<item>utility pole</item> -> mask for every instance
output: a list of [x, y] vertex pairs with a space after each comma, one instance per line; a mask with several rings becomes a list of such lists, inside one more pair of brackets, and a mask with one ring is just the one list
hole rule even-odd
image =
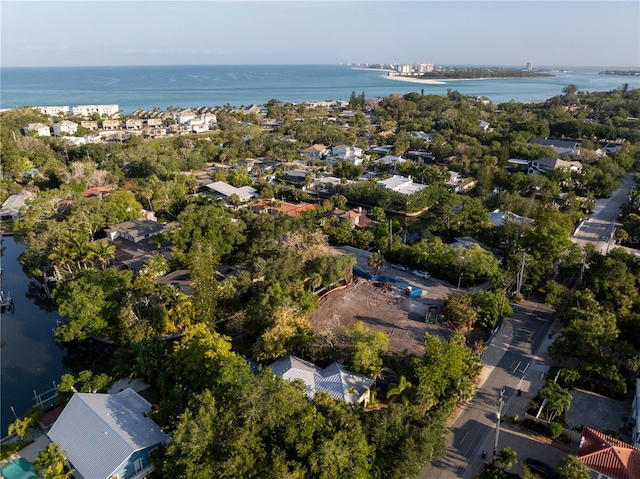
[[496, 424], [494, 445], [493, 452], [492, 460], [492, 464], [495, 464], [497, 454], [499, 434], [500, 430], [500, 424], [502, 416], [502, 411], [504, 404], [504, 388], [500, 392], [500, 396], [498, 402], [498, 407], [496, 415]]
[[526, 259], [526, 252], [523, 252], [521, 267], [517, 277], [517, 290], [516, 292], [518, 297], [520, 296], [523, 279], [525, 265]]

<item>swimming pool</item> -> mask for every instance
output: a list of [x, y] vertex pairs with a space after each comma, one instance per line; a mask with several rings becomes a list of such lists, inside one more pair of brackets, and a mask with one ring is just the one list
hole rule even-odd
[[38, 478], [32, 467], [30, 462], [23, 458], [19, 458], [14, 460], [7, 464], [0, 470], [0, 474], [3, 479], [31, 479]]

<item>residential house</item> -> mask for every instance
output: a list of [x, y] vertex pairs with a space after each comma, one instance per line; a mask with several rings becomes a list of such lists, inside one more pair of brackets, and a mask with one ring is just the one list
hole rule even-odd
[[507, 211], [494, 210], [488, 214], [489, 220], [494, 226], [498, 227], [510, 222], [517, 223], [522, 225], [531, 223], [534, 221], [533, 219], [517, 215], [517, 214]]
[[449, 175], [449, 178], [444, 184], [452, 188], [455, 193], [464, 193], [470, 190], [475, 186], [477, 182], [471, 178], [465, 178], [457, 172], [453, 171], [448, 171]]
[[622, 151], [624, 145], [620, 144], [612, 143], [607, 143], [604, 147], [604, 151], [608, 153], [614, 153]]
[[89, 198], [92, 197], [97, 197], [101, 199], [116, 189], [112, 187], [94, 187], [86, 190], [82, 193], [83, 197]]
[[179, 112], [174, 116], [174, 120], [179, 124], [186, 124], [190, 121], [196, 118], [197, 116], [195, 112], [189, 109], [187, 109]]
[[591, 477], [597, 479], [640, 479], [640, 449], [610, 436], [587, 427], [583, 427], [578, 448], [575, 454], [578, 460], [587, 466], [593, 473]]
[[68, 120], [64, 120], [60, 122], [54, 123], [52, 127], [54, 136], [61, 136], [64, 134], [73, 135], [77, 132], [78, 128], [78, 124], [74, 122]]
[[138, 243], [145, 239], [149, 238], [162, 233], [166, 233], [168, 229], [166, 225], [153, 220], [143, 219], [137, 219], [113, 225], [106, 229], [105, 230], [109, 239], [114, 240], [121, 237], [133, 243]]
[[191, 120], [186, 123], [191, 127], [191, 132], [196, 133], [204, 133], [209, 131], [209, 124], [200, 118], [195, 118]]
[[529, 141], [530, 144], [535, 144], [547, 147], [553, 148], [557, 155], [580, 155], [580, 150], [576, 141], [570, 140], [546, 139], [534, 138]]
[[139, 272], [147, 260], [156, 254], [162, 254], [168, 260], [172, 259], [171, 252], [172, 244], [168, 241], [164, 240], [159, 243], [156, 239], [157, 235], [168, 231], [168, 226], [149, 219], [138, 219], [114, 225], [106, 229], [107, 238], [101, 241], [110, 242], [116, 246], [116, 254], [112, 262], [113, 266]]
[[412, 150], [407, 152], [407, 159], [414, 161], [418, 161], [424, 163], [432, 163], [435, 159], [434, 155], [430, 152], [421, 150], [419, 151]]
[[93, 131], [98, 130], [98, 122], [93, 120], [82, 120], [80, 124], [82, 127]]
[[223, 198], [228, 202], [230, 202], [233, 195], [237, 195], [240, 202], [245, 202], [258, 197], [258, 193], [255, 188], [248, 186], [244, 186], [240, 188], [237, 188], [223, 181], [218, 181], [216, 182], [205, 185], [205, 187], [210, 193]]
[[430, 143], [433, 139], [433, 133], [426, 133], [423, 131], [411, 131], [410, 130], [409, 135], [412, 139], [419, 139], [423, 140], [427, 143]]
[[317, 209], [316, 205], [304, 202], [297, 203], [297, 204], [270, 199], [260, 199], [258, 202], [251, 206], [251, 210], [257, 213], [278, 214], [294, 217], [300, 216], [304, 212]]
[[344, 184], [348, 184], [353, 183], [353, 181], [340, 178], [332, 176], [322, 176], [324, 177], [314, 179], [314, 185], [317, 191], [335, 192], [338, 186]]
[[189, 295], [193, 294], [192, 281], [190, 278], [189, 270], [176, 270], [156, 279], [154, 284], [170, 286], [184, 294]]
[[332, 149], [331, 153], [334, 159], [342, 161], [349, 161], [355, 165], [359, 165], [363, 163], [363, 151], [360, 147], [340, 145], [342, 146], [337, 146]]
[[398, 175], [394, 175], [391, 177], [377, 182], [377, 185], [405, 195], [409, 195], [417, 192], [428, 187], [426, 185], [414, 183], [411, 177], [406, 177]]
[[33, 199], [35, 195], [27, 191], [23, 191], [23, 192], [9, 196], [4, 202], [0, 210], [0, 219], [4, 221], [15, 220], [20, 219], [20, 209], [26, 205], [27, 200]]
[[158, 138], [165, 137], [167, 134], [167, 129], [164, 127], [147, 127], [142, 129], [142, 135], [146, 138]]
[[209, 112], [204, 112], [200, 117], [203, 121], [204, 122], [208, 124], [211, 129], [217, 125], [217, 118], [216, 114]]
[[485, 132], [491, 131], [490, 130], [490, 123], [482, 120], [478, 120], [478, 124], [481, 130]]
[[307, 173], [310, 173], [306, 170], [298, 169], [286, 170], [288, 171], [283, 172], [283, 180], [301, 184], [306, 183], [307, 179]]
[[64, 115], [68, 114], [70, 110], [68, 106], [45, 106], [43, 107], [34, 107], [34, 109], [38, 110], [44, 114], [50, 116], [57, 116]]
[[258, 105], [254, 104], [251, 104], [240, 111], [241, 113], [246, 115], [257, 114], [261, 113], [261, 109]]
[[166, 131], [169, 133], [178, 135], [187, 134], [191, 132], [191, 127], [187, 125], [183, 124], [173, 124], [168, 127]]
[[526, 174], [528, 171], [530, 164], [528, 160], [513, 158], [508, 160], [507, 168], [511, 172], [522, 172]]
[[387, 155], [375, 161], [379, 164], [390, 165], [391, 165], [395, 166], [402, 163], [406, 162], [406, 160], [399, 156], [389, 155]]
[[160, 118], [148, 118], [144, 120], [145, 125], [150, 128], [162, 127], [163, 125], [163, 120]]
[[337, 218], [338, 221], [347, 221], [351, 223], [352, 227], [364, 228], [374, 226], [378, 224], [377, 222], [367, 217], [366, 212], [360, 207], [349, 210], [345, 210], [334, 208], [330, 211], [317, 215], [318, 218]]
[[130, 118], [132, 119], [127, 119], [125, 123], [125, 128], [128, 130], [141, 130], [143, 127], [144, 122], [142, 119], [136, 118]]
[[116, 119], [106, 119], [102, 121], [102, 129], [105, 130], [117, 130], [121, 129], [121, 121]]
[[573, 172], [582, 172], [582, 164], [578, 161], [567, 161], [557, 158], [543, 158], [531, 161], [528, 169], [528, 173], [542, 173], [547, 171], [564, 169]]
[[294, 356], [287, 356], [272, 363], [270, 367], [274, 374], [290, 381], [301, 380], [306, 386], [306, 393], [309, 400], [313, 400], [316, 394], [323, 392], [327, 393], [335, 399], [351, 404], [358, 404], [367, 405], [370, 397], [370, 389], [374, 383], [373, 379], [346, 370], [341, 364], [334, 362], [324, 369]]
[[324, 145], [320, 144], [315, 144], [311, 146], [300, 151], [300, 155], [305, 158], [309, 160], [320, 160], [330, 154], [330, 150]]
[[72, 114], [76, 116], [89, 117], [97, 113], [102, 116], [112, 117], [116, 118], [119, 114], [119, 108], [117, 104], [113, 104], [109, 105], [84, 105], [74, 106], [72, 109]]
[[58, 444], [65, 454], [70, 467], [76, 471], [73, 475], [88, 479], [143, 479], [153, 472], [154, 468], [150, 461], [150, 453], [159, 446], [168, 441], [169, 437], [161, 429], [148, 415], [151, 410], [151, 405], [132, 389], [128, 388], [116, 394], [75, 393], [47, 434], [51, 441]]
[[31, 123], [23, 128], [23, 134], [26, 135], [30, 132], [36, 132], [37, 136], [51, 136], [51, 132], [49, 126], [42, 123]]

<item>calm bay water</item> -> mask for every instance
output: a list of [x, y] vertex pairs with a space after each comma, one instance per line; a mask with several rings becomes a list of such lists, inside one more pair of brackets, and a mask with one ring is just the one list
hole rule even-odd
[[29, 279], [16, 259], [25, 250], [25, 245], [16, 243], [13, 237], [2, 236], [2, 289], [6, 292], [10, 292], [14, 300], [15, 308], [13, 312], [6, 311], [1, 314], [0, 321], [1, 408], [0, 427], [1, 435], [5, 434], [8, 425], [15, 419], [11, 407], [12, 405], [18, 416], [23, 415], [32, 405], [33, 389], [40, 393], [53, 387], [52, 381], [58, 382], [61, 375], [68, 371], [63, 365], [64, 351], [54, 342], [53, 329], [61, 318], [56, 311], [52, 311], [43, 291], [35, 281]]
[[386, 79], [382, 71], [358, 70], [349, 66], [333, 65], [215, 65], [209, 66], [79, 67], [47, 68], [1, 68], [1, 87], [0, 108], [28, 106], [99, 104], [117, 104], [127, 114], [139, 108], [150, 110], [156, 107], [165, 110], [170, 106], [182, 107], [263, 104], [272, 99], [288, 102], [314, 101], [348, 99], [351, 92], [364, 93], [367, 98], [387, 96], [394, 93], [420, 92], [423, 88], [426, 94], [446, 94], [448, 87], [467, 95], [486, 96], [496, 103], [513, 101], [522, 102], [539, 102], [559, 94], [567, 84], [576, 84], [581, 91], [609, 91], [627, 82], [633, 88], [640, 88], [640, 77], [603, 75], [597, 73], [614, 67], [573, 68], [565, 72], [554, 72], [554, 77], [499, 79], [464, 81], [448, 81], [444, 84], [417, 84]]

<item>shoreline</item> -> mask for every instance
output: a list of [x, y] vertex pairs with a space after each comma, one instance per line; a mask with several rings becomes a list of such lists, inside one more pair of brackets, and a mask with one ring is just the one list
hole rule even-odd
[[528, 78], [526, 77], [493, 77], [471, 78], [442, 79], [428, 79], [418, 78], [396, 75], [381, 75], [381, 78], [386, 78], [384, 79], [414, 83], [425, 84], [444, 85], [449, 82], [460, 81], [468, 81], [491, 80], [497, 80], [517, 78]]

